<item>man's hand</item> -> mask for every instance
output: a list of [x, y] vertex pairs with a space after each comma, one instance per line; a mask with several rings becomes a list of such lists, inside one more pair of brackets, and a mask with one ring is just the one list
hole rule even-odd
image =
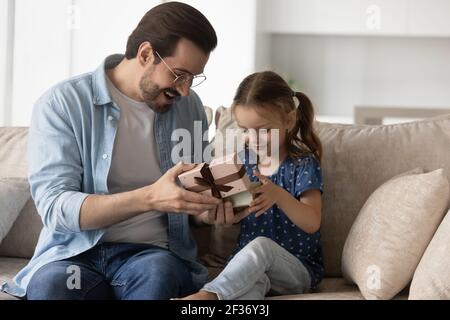
[[217, 207], [202, 213], [195, 218], [198, 225], [202, 223], [207, 224], [213, 224], [215, 225], [229, 227], [239, 222], [250, 214], [248, 208], [239, 211], [235, 213], [233, 210], [232, 203], [229, 201], [225, 201], [217, 206]]
[[165, 212], [183, 212], [194, 215], [197, 215], [208, 210], [214, 210], [221, 202], [221, 200], [211, 196], [196, 193], [188, 191], [180, 187], [176, 183], [176, 179], [180, 174], [193, 168], [196, 164], [184, 164], [180, 162], [175, 166], [170, 169], [152, 185], [143, 188], [144, 196], [150, 210]]
[[80, 230], [94, 230], [108, 227], [119, 222], [129, 219], [145, 212], [154, 210], [164, 212], [185, 212], [193, 215], [197, 215], [208, 210], [215, 209], [221, 201], [213, 197], [190, 192], [180, 187], [176, 183], [176, 178], [183, 172], [192, 169], [194, 165], [182, 164], [180, 163], [169, 170], [157, 181], [151, 185], [131, 191], [107, 195], [99, 195], [93, 194], [88, 196], [83, 203], [80, 212]]

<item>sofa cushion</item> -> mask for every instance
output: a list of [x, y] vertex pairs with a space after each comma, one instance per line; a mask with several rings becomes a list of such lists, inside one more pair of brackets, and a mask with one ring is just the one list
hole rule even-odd
[[371, 126], [317, 123], [316, 128], [324, 147], [324, 153], [322, 162], [325, 190], [323, 198], [322, 242], [326, 276], [341, 276], [341, 257], [344, 244], [349, 231], [357, 215], [368, 198], [382, 183], [399, 174], [420, 167], [427, 171], [443, 168], [450, 181], [450, 115], [447, 115], [409, 123]]
[[0, 256], [8, 257], [31, 258], [34, 252], [42, 226], [41, 218], [38, 214], [33, 201], [30, 197], [19, 215], [8, 234], [0, 244]]
[[0, 177], [26, 178], [27, 175], [26, 149], [28, 128], [24, 127], [0, 127]]
[[0, 178], [0, 244], [8, 233], [28, 199], [31, 197], [29, 189], [29, 185], [27, 180], [23, 178]]
[[[322, 169], [324, 186], [321, 237], [325, 268], [325, 275], [329, 277], [341, 277], [341, 260], [342, 250], [349, 231], [357, 215], [370, 195], [382, 184], [391, 178], [404, 172], [420, 167], [427, 171], [444, 168], [450, 181], [450, 114], [442, 116], [406, 123], [387, 125], [364, 125], [336, 124], [316, 122], [315, 128], [323, 145]], [[220, 116], [216, 117], [217, 129], [223, 131], [227, 128], [234, 128], [235, 124], [229, 108], [222, 108]]]
[[450, 214], [449, 210], [437, 230], [427, 248], [414, 274], [411, 285], [409, 299], [414, 300], [422, 299], [431, 300], [435, 300], [439, 299], [446, 300], [450, 300]]
[[[0, 285], [4, 282], [10, 282], [17, 273], [28, 263], [28, 259], [14, 258], [8, 258], [0, 257]], [[0, 300], [17, 300], [17, 298], [13, 296], [7, 294], [0, 291]]]
[[364, 297], [368, 299], [391, 299], [408, 285], [423, 254], [445, 213], [450, 200], [450, 184], [442, 169], [438, 169], [429, 173], [414, 173], [395, 177], [382, 185], [367, 200], [351, 229], [344, 248], [342, 259], [342, 265], [344, 276], [357, 284]]
[[[32, 199], [30, 197], [12, 227], [10, 231], [0, 245], [0, 256], [23, 257], [30, 258], [33, 254], [42, 225], [40, 218], [38, 215]], [[11, 178], [18, 178], [27, 179], [27, 169], [26, 152], [28, 128], [24, 127], [0, 127], [0, 177]]]

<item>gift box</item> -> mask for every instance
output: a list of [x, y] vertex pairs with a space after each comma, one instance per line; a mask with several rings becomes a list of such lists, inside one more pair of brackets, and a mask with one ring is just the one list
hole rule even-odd
[[230, 200], [233, 204], [233, 207], [239, 207], [248, 206], [253, 197], [250, 191], [253, 186], [246, 172], [244, 165], [237, 161], [237, 154], [234, 153], [224, 157], [212, 160], [210, 164], [204, 163], [198, 164], [192, 169], [179, 175], [178, 177], [184, 188], [190, 191], [209, 195], [226, 200]]
[[249, 206], [251, 201], [257, 196], [251, 192], [251, 190], [261, 185], [261, 183], [259, 182], [251, 182], [249, 190], [230, 196], [227, 200], [231, 201], [234, 209], [238, 211], [242, 210]]

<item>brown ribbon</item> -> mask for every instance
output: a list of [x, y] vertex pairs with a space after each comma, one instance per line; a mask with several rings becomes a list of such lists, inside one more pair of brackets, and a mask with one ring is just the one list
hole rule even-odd
[[193, 177], [197, 185], [186, 189], [195, 192], [199, 192], [211, 189], [211, 192], [214, 197], [221, 199], [222, 197], [220, 191], [228, 192], [234, 188], [231, 186], [226, 186], [226, 184], [234, 181], [241, 178], [245, 175], [245, 168], [244, 166], [237, 172], [219, 179], [214, 179], [212, 173], [208, 164], [204, 164], [200, 171], [201, 177]]

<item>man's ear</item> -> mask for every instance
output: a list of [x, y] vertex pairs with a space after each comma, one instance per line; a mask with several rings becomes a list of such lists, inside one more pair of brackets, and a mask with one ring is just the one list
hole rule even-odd
[[137, 59], [139, 63], [143, 66], [147, 64], [153, 64], [155, 59], [155, 58], [152, 45], [147, 41], [148, 42], [143, 42], [139, 47], [137, 54]]

